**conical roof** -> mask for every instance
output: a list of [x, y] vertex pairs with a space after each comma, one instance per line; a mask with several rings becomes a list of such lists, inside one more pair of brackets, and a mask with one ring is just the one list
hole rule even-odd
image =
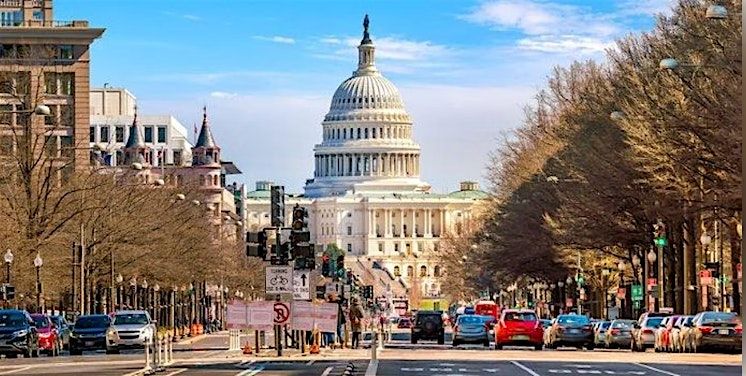
[[213, 136], [208, 123], [207, 117], [206, 106], [203, 109], [203, 121], [198, 138], [196, 143], [195, 148], [201, 148], [199, 147], [208, 148], [216, 148], [218, 147]]
[[140, 131], [140, 128], [137, 122], [137, 107], [135, 107], [135, 111], [132, 126], [131, 124], [129, 135], [127, 142], [125, 146], [126, 149], [133, 148], [145, 147], [145, 143], [144, 140], [143, 135]]

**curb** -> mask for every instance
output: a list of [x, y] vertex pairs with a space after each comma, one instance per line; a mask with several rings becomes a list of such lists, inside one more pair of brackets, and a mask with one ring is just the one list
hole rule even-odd
[[188, 339], [176, 341], [175, 344], [180, 345], [189, 345], [193, 343], [203, 339], [207, 337], [205, 334], [200, 334], [194, 337], [189, 337]]

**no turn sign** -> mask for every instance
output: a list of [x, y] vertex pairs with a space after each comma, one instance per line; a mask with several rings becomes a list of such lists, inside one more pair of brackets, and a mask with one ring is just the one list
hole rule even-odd
[[287, 323], [290, 317], [290, 307], [289, 303], [281, 302], [274, 302], [274, 309], [275, 315], [273, 320], [275, 324], [283, 324]]

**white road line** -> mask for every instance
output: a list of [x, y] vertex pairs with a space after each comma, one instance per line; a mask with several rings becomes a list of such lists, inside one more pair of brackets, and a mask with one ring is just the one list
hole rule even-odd
[[674, 373], [656, 368], [654, 367], [639, 363], [632, 363], [634, 364], [641, 367], [646, 368], [653, 371], [671, 376], [681, 376], [678, 374]]
[[236, 376], [253, 376], [258, 374], [265, 368], [260, 366], [259, 368], [253, 369], [248, 369], [237, 374]]
[[163, 375], [164, 376], [174, 376], [183, 372], [187, 371], [189, 369], [185, 368], [181, 368], [183, 369], [178, 369], [170, 373]]
[[379, 361], [376, 359], [377, 360], [372, 360], [370, 361], [366, 370], [365, 376], [376, 376], [377, 372], [378, 364]]
[[13, 373], [25, 371], [30, 369], [34, 367], [32, 366], [25, 366], [27, 367], [16, 368], [11, 370], [0, 372], [0, 375], [13, 374]]
[[532, 376], [540, 376], [540, 375], [529, 368], [520, 363], [516, 361], [511, 361], [512, 364], [520, 368]]
[[312, 359], [312, 360], [309, 361], [305, 364], [307, 365], [311, 365], [316, 361]]
[[320, 375], [323, 376], [328, 376], [330, 374], [334, 367], [329, 367], [324, 370], [324, 372]]

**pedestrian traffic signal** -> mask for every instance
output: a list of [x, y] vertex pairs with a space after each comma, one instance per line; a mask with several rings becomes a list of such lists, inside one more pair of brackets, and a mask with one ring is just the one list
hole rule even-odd
[[371, 285], [365, 285], [367, 286], [363, 286], [362, 292], [363, 294], [363, 298], [366, 299], [373, 299], [374, 293], [373, 286]]
[[13, 300], [15, 297], [15, 288], [13, 285], [7, 284], [3, 284], [0, 288], [0, 296], [1, 300], [8, 301]]
[[659, 247], [663, 247], [668, 244], [666, 234], [666, 227], [664, 223], [659, 219], [658, 222], [652, 226], [654, 229], [653, 233], [654, 241], [655, 245]]
[[284, 186], [271, 186], [271, 225], [274, 227], [281, 227], [285, 224], [284, 215], [285, 210], [284, 195]]
[[247, 232], [247, 236], [246, 253], [248, 257], [257, 257], [262, 259], [266, 259], [267, 253], [267, 239], [266, 235], [264, 231], [257, 232]]

